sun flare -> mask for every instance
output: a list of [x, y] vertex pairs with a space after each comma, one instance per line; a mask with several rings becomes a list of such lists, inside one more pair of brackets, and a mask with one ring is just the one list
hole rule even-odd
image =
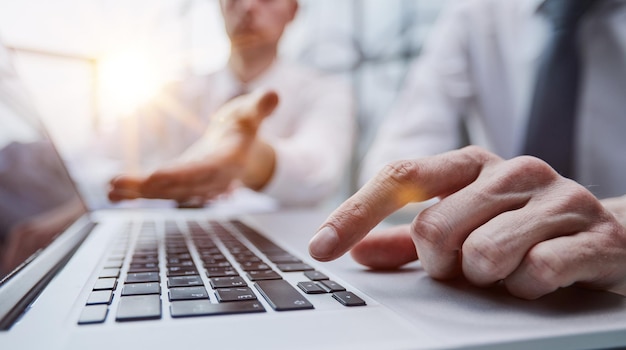
[[164, 83], [164, 75], [156, 61], [149, 53], [138, 50], [115, 53], [107, 56], [100, 60], [98, 67], [98, 76], [103, 106], [114, 117], [120, 117], [133, 112], [136, 108], [145, 103], [155, 96]]

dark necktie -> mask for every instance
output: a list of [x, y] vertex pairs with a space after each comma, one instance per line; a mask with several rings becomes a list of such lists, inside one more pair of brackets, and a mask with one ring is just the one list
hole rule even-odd
[[530, 114], [524, 149], [524, 154], [536, 156], [546, 161], [562, 175], [566, 177], [573, 177], [575, 168], [574, 157], [577, 101], [579, 92], [580, 56], [577, 32], [579, 21], [596, 0], [548, 0], [543, 4], [545, 13], [552, 25], [552, 35], [543, 55], [536, 82]]

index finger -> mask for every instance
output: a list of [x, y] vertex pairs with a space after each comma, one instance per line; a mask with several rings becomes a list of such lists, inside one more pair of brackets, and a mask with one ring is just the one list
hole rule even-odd
[[471, 146], [465, 148], [425, 158], [395, 162], [388, 165], [356, 193], [332, 213], [309, 243], [309, 252], [312, 257], [321, 261], [329, 261], [340, 257], [365, 236], [374, 227], [390, 214], [411, 202], [424, 201], [437, 196], [445, 196], [455, 192], [475, 181], [485, 164], [499, 159], [498, 157], [478, 147]]

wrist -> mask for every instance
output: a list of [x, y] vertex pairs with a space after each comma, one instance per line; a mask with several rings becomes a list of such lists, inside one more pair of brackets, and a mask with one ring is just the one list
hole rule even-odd
[[247, 156], [248, 160], [247, 160], [241, 180], [245, 186], [253, 190], [258, 191], [264, 188], [269, 182], [273, 176], [275, 169], [276, 157], [275, 152], [272, 146], [265, 142], [260, 140], [256, 140]]

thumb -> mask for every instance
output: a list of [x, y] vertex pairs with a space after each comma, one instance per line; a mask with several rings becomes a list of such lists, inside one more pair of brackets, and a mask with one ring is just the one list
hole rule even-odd
[[252, 94], [253, 99], [255, 108], [258, 114], [262, 118], [264, 118], [271, 114], [274, 111], [278, 104], [279, 100], [278, 94], [272, 90], [267, 90], [258, 92]]
[[224, 141], [239, 145], [247, 144], [256, 137], [257, 131], [262, 121], [274, 111], [279, 102], [279, 98], [276, 92], [272, 90], [261, 90], [249, 94], [240, 96], [233, 99], [224, 104], [211, 118], [211, 123], [205, 132], [204, 136], [191, 145], [177, 160], [183, 163], [202, 159], [209, 153], [218, 149], [224, 149]]
[[261, 122], [274, 111], [278, 104], [279, 100], [278, 94], [272, 90], [261, 90], [245, 95], [243, 95], [228, 102], [226, 108], [221, 109], [218, 113], [217, 118], [221, 121], [234, 120], [242, 131], [246, 131], [256, 132]]
[[396, 226], [377, 231], [372, 231], [361, 241], [354, 246], [350, 252], [354, 260], [373, 269], [394, 269], [417, 259], [417, 252], [410, 233], [410, 225], [403, 225], [401, 226]]

